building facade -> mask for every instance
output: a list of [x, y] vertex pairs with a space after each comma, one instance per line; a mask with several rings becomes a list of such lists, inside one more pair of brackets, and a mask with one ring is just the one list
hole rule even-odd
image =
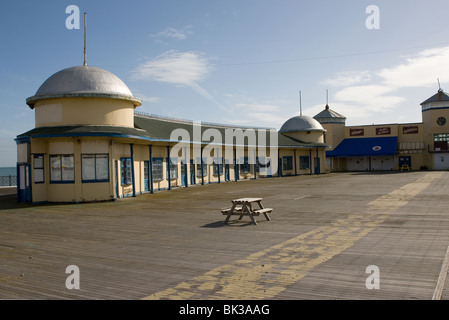
[[201, 123], [141, 114], [135, 111], [142, 103], [118, 77], [108, 71], [90, 66], [76, 66], [59, 71], [46, 80], [32, 97], [27, 99], [27, 104], [35, 113], [35, 128], [16, 136], [18, 155], [17, 168], [19, 201], [36, 203], [55, 202], [82, 202], [105, 201], [179, 187], [269, 177], [308, 174], [326, 173], [325, 150], [329, 147], [324, 141], [324, 129], [318, 121], [310, 117], [300, 116], [287, 120], [279, 132], [273, 129], [241, 127], [229, 125]]
[[326, 129], [325, 140], [331, 147], [326, 153], [326, 165], [329, 171], [381, 171], [404, 170], [449, 170], [449, 125], [447, 121], [449, 117], [449, 96], [440, 89], [434, 96], [421, 103], [422, 115], [422, 122], [418, 123], [366, 125], [360, 126], [346, 126], [344, 116], [332, 110], [326, 105], [325, 109], [314, 117]]

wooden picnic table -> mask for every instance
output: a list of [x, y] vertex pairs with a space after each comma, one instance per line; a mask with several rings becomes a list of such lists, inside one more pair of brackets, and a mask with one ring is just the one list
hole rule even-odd
[[[268, 213], [272, 212], [273, 208], [264, 208], [261, 202], [264, 199], [260, 198], [241, 198], [230, 201], [232, 202], [232, 207], [221, 210], [222, 214], [227, 216], [224, 223], [228, 223], [231, 216], [234, 215], [238, 215], [240, 221], [243, 216], [249, 216], [252, 222], [256, 225], [258, 225], [254, 217], [258, 216], [261, 214], [263, 214], [268, 222], [271, 220]], [[255, 208], [254, 204], [257, 204], [258, 208]]]

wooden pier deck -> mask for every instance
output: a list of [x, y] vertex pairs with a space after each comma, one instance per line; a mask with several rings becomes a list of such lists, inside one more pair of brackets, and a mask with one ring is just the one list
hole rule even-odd
[[[233, 299], [270, 300], [307, 300], [334, 299], [357, 300], [431, 300], [439, 283], [440, 299], [449, 299], [449, 278], [440, 277], [448, 272], [443, 267], [449, 244], [449, 172], [405, 172], [384, 174], [353, 174], [349, 173], [263, 179], [190, 187], [101, 203], [32, 205], [16, 203], [15, 196], [3, 191], [0, 195], [0, 299], [138, 300], [142, 299], [209, 300]], [[230, 200], [242, 197], [261, 197], [265, 206], [272, 208], [271, 221], [259, 220], [255, 226], [249, 219], [233, 220], [224, 225], [220, 209], [229, 205]], [[66, 267], [76, 265], [80, 271], [80, 289], [68, 290]], [[366, 271], [368, 266], [377, 266], [379, 271], [379, 288], [368, 289], [366, 281], [372, 275]]]

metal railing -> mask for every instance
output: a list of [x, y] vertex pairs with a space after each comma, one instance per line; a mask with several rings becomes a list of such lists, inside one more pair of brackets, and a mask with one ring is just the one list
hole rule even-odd
[[0, 186], [17, 186], [17, 176], [11, 175], [7, 176], [0, 176]]

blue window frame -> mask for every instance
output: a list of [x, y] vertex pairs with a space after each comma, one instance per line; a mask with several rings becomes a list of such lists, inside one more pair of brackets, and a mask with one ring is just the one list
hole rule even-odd
[[121, 185], [131, 185], [132, 183], [132, 167], [131, 158], [122, 158], [120, 159], [121, 173]]
[[44, 161], [44, 155], [42, 154], [36, 154], [33, 156], [34, 160], [34, 183], [39, 184], [39, 183], [43, 183], [45, 182]]
[[152, 167], [153, 179], [155, 181], [160, 181], [164, 179], [163, 174], [163, 158], [153, 158], [153, 169]]

